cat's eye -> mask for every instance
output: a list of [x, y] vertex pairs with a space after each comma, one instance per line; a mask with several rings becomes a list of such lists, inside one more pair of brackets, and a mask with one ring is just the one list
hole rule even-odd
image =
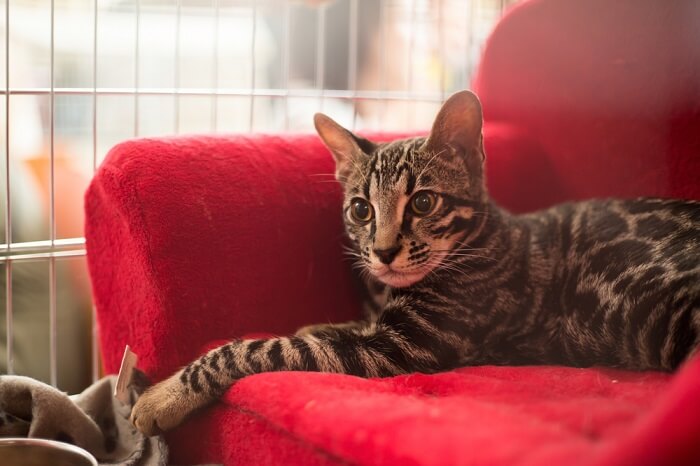
[[410, 202], [410, 206], [414, 214], [421, 216], [426, 216], [432, 212], [436, 204], [436, 196], [434, 193], [427, 191], [421, 191], [416, 194], [412, 197]]
[[350, 212], [352, 219], [360, 223], [365, 223], [372, 219], [373, 210], [371, 206], [365, 199], [360, 198], [356, 198], [351, 201]]

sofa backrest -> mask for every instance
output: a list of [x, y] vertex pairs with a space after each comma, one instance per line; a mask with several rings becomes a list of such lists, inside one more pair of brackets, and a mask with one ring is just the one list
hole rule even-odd
[[487, 42], [473, 87], [483, 101], [485, 119], [519, 126], [543, 147], [551, 157], [558, 177], [566, 189], [559, 197], [579, 199], [591, 197], [648, 195], [700, 198], [700, 31], [700, 3], [696, 0], [526, 0], [512, 8], [498, 24]]

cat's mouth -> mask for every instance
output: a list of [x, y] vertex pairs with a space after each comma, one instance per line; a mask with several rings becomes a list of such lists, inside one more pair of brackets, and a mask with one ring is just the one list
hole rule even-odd
[[370, 270], [375, 277], [386, 285], [400, 288], [409, 286], [421, 280], [426, 274], [426, 272], [418, 270], [404, 271], [399, 270], [386, 265], [382, 265], [381, 268], [377, 268], [371, 267]]

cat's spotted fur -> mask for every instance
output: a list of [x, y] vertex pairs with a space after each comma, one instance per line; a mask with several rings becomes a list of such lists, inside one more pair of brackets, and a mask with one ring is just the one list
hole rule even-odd
[[604, 365], [633, 369], [673, 370], [698, 348], [700, 333], [700, 202], [652, 199], [594, 201], [566, 204], [533, 214], [514, 217], [491, 202], [483, 185], [482, 107], [474, 95], [465, 91], [452, 96], [444, 105], [429, 137], [377, 145], [353, 135], [322, 115], [316, 117], [317, 130], [336, 158], [337, 176], [346, 191], [344, 209], [348, 235], [355, 245], [354, 253], [375, 289], [380, 281], [388, 285], [376, 291], [381, 300], [364, 321], [335, 326], [311, 326], [294, 336], [264, 340], [237, 340], [216, 349], [145, 392], [133, 408], [132, 419], [141, 431], [151, 434], [177, 426], [190, 412], [215, 400], [238, 378], [265, 371], [302, 370], [346, 373], [364, 377], [387, 376], [415, 371], [434, 372], [469, 364], [563, 364], [579, 366]]

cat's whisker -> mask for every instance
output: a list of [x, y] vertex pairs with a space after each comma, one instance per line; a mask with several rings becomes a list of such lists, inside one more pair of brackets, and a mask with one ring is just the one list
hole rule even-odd
[[471, 269], [474, 269], [474, 267], [467, 263], [447, 258], [443, 258], [438, 265], [438, 267], [444, 265], [446, 265], [458, 267], [467, 267]]
[[355, 159], [355, 158], [351, 156], [352, 157], [347, 157], [347, 159], [353, 166], [357, 172], [358, 173], [359, 173], [362, 178], [363, 182], [368, 185], [368, 182], [363, 169], [362, 168]]
[[367, 280], [371, 279], [371, 274], [368, 268], [367, 267], [363, 267], [359, 269], [359, 275], [362, 280]]
[[362, 254], [359, 252], [353, 249], [343, 246], [341, 252], [346, 255], [357, 257], [362, 257]]
[[494, 246], [479, 248], [468, 246], [468, 244], [463, 242], [457, 242], [452, 248], [444, 249], [432, 249], [432, 251], [437, 252], [463, 251], [474, 251], [485, 250], [490, 251], [501, 250], [501, 247]]
[[360, 271], [366, 271], [367, 269], [364, 264], [354, 264], [356, 265], [352, 266], [352, 269]]
[[460, 257], [471, 258], [488, 260], [496, 262], [498, 261], [497, 259], [489, 256], [478, 255], [474, 254], [468, 254], [464, 253], [462, 254], [458, 253], [454, 253], [449, 255], [448, 254], [447, 258], [456, 257]]
[[435, 274], [439, 270], [443, 269], [453, 271], [458, 273], [465, 274], [466, 273], [457, 266], [466, 266], [465, 264], [455, 263], [445, 257], [441, 258], [432, 256], [423, 266], [429, 269], [428, 274]]
[[443, 262], [443, 263], [437, 266], [436, 268], [459, 271], [460, 272], [466, 273], [466, 270], [474, 270], [474, 268], [466, 264], [453, 264], [445, 262]]
[[439, 151], [432, 156], [424, 166], [420, 173], [416, 176], [416, 179], [420, 179], [421, 177], [425, 172], [434, 160], [440, 155], [446, 151], [446, 149], [442, 149], [444, 150]]
[[458, 247], [460, 248], [440, 249], [431, 249], [432, 252], [453, 252], [470, 251], [468, 252], [475, 251], [484, 251], [482, 250], [490, 251], [495, 249], [493, 248], [478, 248]]
[[329, 177], [334, 178], [329, 180], [322, 180], [314, 179], [314, 182], [321, 182], [336, 183], [340, 182], [344, 183], [348, 181], [348, 177], [341, 175], [333, 173], [316, 173], [314, 174], [310, 174], [307, 176], [316, 178], [319, 177]]
[[468, 272], [452, 264], [446, 263], [443, 262], [433, 268], [434, 271], [441, 270], [445, 270], [458, 273], [464, 275], [464, 276], [468, 276]]
[[[487, 260], [496, 262], [499, 260], [496, 258], [488, 255], [476, 254], [471, 253], [474, 252], [480, 252], [476, 250], [472, 251], [462, 250], [437, 250], [432, 252], [445, 254], [445, 258], [458, 257], [471, 258]], [[489, 250], [487, 249], [479, 249], [482, 250]]]

